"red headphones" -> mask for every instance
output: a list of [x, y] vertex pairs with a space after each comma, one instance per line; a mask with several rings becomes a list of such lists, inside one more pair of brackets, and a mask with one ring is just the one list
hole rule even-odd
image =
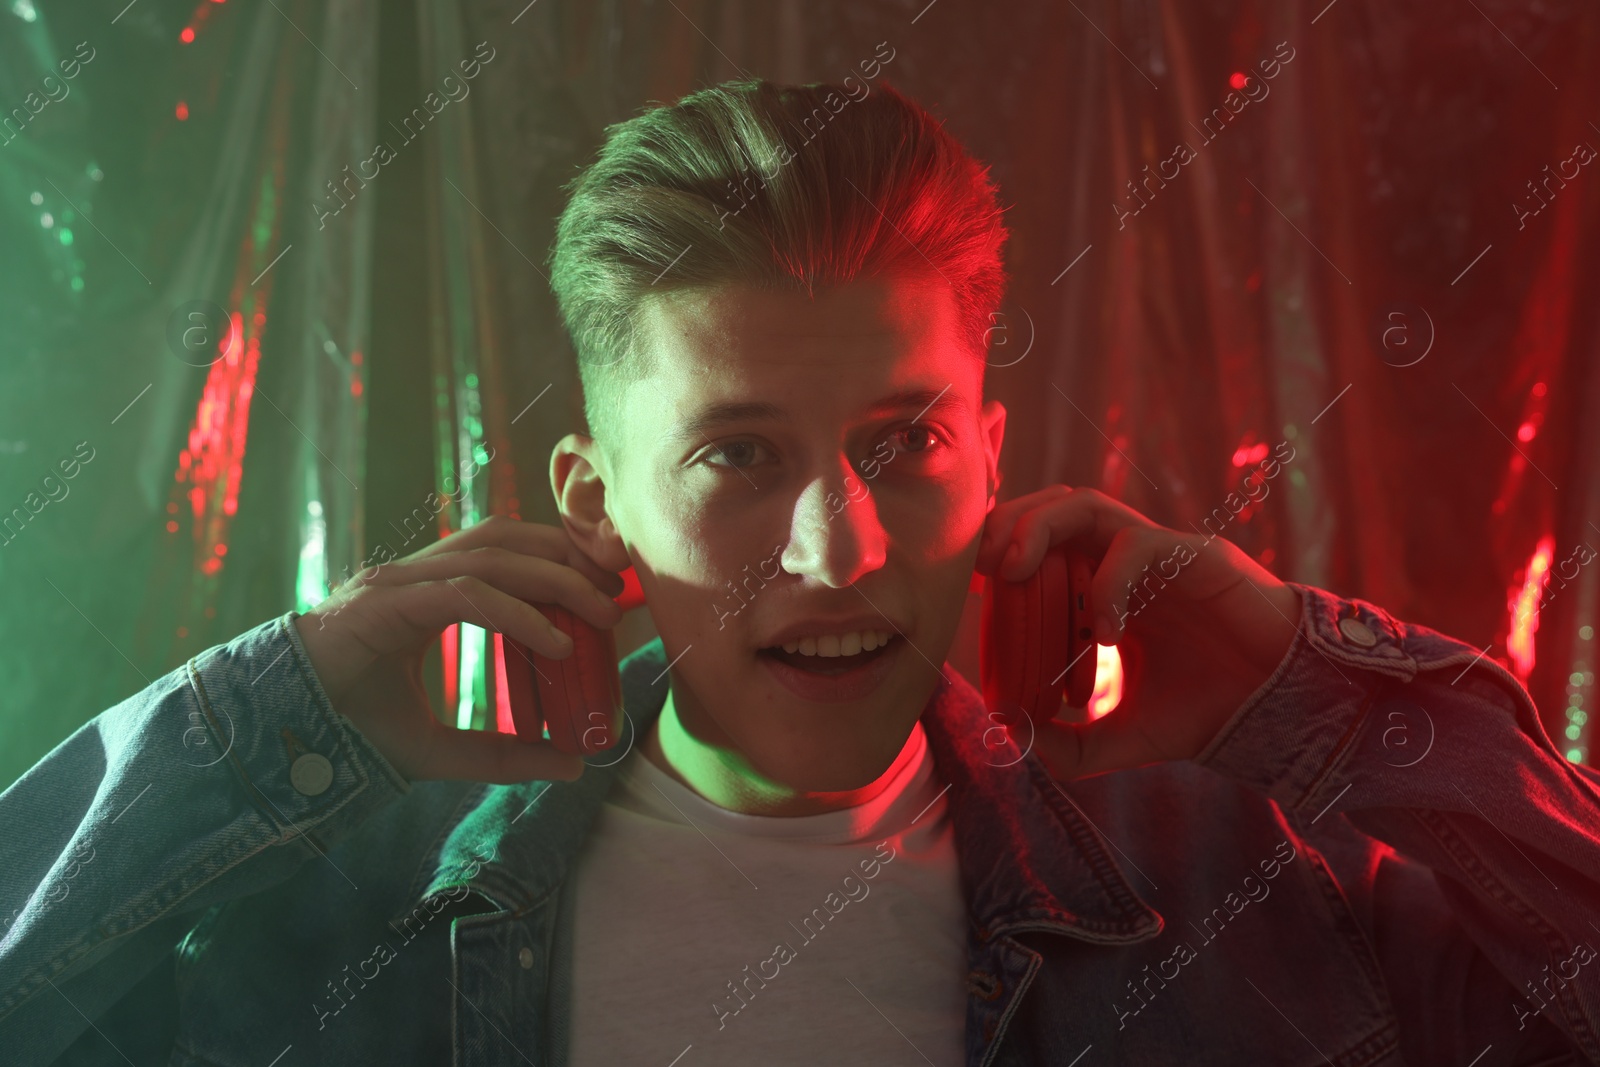
[[620, 738], [623, 705], [614, 633], [593, 627], [560, 606], [540, 603], [535, 605], [552, 624], [573, 638], [574, 651], [565, 659], [551, 659], [531, 650], [507, 634], [503, 634], [504, 666], [510, 706], [517, 736], [539, 741], [548, 726], [551, 743], [561, 752], [586, 756], [603, 751]]
[[1095, 569], [1090, 557], [1064, 543], [1047, 550], [1036, 572], [1019, 583], [990, 578], [985, 587], [980, 635], [980, 673], [985, 704], [991, 712], [1003, 714], [1020, 709], [1036, 722], [1052, 719], [1059, 712], [1063, 695], [1070, 707], [1085, 708], [1093, 694], [1096, 678], [1097, 654], [1088, 591]]

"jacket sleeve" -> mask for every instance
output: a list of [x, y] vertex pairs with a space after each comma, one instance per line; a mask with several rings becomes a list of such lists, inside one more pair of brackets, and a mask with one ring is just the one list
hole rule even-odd
[[[1467, 966], [1452, 982], [1402, 995], [1422, 999], [1424, 1011], [1411, 1023], [1439, 1031], [1420, 1040], [1431, 1049], [1451, 1048], [1479, 1010], [1503, 1014], [1492, 1022], [1530, 1053], [1552, 1026], [1592, 1063], [1600, 1059], [1600, 773], [1565, 760], [1547, 737], [1531, 698], [1515, 677], [1476, 648], [1425, 627], [1403, 623], [1375, 605], [1293, 582], [1304, 601], [1300, 629], [1276, 671], [1240, 708], [1195, 761], [1266, 793], [1307, 828], [1341, 820], [1431, 870], [1450, 915], [1432, 927], [1468, 940]], [[1374, 894], [1375, 925], [1383, 930], [1417, 924], [1415, 881], [1404, 893]], [[1461, 944], [1439, 944], [1439, 950], [1461, 956]], [[1490, 1062], [1504, 1062], [1504, 1046]]]
[[329, 702], [309, 662], [291, 612], [206, 651], [85, 724], [0, 795], [0, 825], [6, 861], [0, 868], [0, 1040], [13, 1063], [48, 1063], [168, 954], [208, 907], [276, 885], [306, 863], [331, 863], [327, 847], [384, 805], [409, 792], [410, 785]]

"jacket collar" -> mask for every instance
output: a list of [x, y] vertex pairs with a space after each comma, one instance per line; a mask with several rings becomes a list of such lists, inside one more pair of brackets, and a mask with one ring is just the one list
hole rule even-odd
[[[1162, 929], [1162, 918], [1138, 897], [1099, 834], [1071, 796], [1071, 785], [1056, 783], [1031, 752], [1018, 760], [1014, 744], [998, 750], [984, 743], [993, 727], [978, 690], [947, 666], [921, 718], [938, 772], [946, 783], [964, 894], [980, 941], [1011, 932], [1046, 930], [1100, 943], [1142, 942]], [[622, 744], [594, 758], [579, 780], [490, 786], [443, 841], [434, 870], [408, 908], [445, 890], [466, 884], [510, 912], [521, 914], [546, 904], [559, 890], [618, 774], [617, 765], [643, 738], [664, 705], [668, 689], [665, 652], [659, 638], [626, 657], [620, 666], [626, 714]]]

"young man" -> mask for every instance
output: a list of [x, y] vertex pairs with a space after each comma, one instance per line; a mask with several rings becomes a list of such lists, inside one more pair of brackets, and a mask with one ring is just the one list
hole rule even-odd
[[[1165, 529], [1096, 491], [1056, 486], [997, 504], [1004, 409], [982, 398], [985, 330], [1001, 297], [1004, 229], [987, 174], [920, 108], [894, 92], [733, 82], [614, 126], [598, 161], [576, 180], [553, 255], [554, 285], [580, 354], [590, 432], [565, 437], [550, 460], [561, 529], [494, 518], [345, 583], [321, 606], [264, 623], [96, 717], [0, 797], [7, 851], [0, 1040], [12, 1062], [703, 1064], [1515, 1063], [1600, 1062], [1600, 778], [1559, 758], [1517, 681], [1471, 646], [1315, 587], [1278, 581], [1226, 541]], [[421, 656], [443, 627], [459, 619], [492, 626], [553, 657], [571, 649], [531, 603], [560, 603], [597, 628], [616, 625], [620, 570], [635, 567], [661, 638], [624, 661], [624, 743], [585, 762], [541, 743], [442, 727], [419, 684]], [[1097, 559], [1091, 598], [1128, 671], [1120, 707], [1091, 725], [1041, 724], [1031, 739], [998, 737], [976, 691], [944, 663], [973, 571], [1019, 580], [1064, 541]], [[182, 737], [196, 727], [216, 746], [208, 763]]]

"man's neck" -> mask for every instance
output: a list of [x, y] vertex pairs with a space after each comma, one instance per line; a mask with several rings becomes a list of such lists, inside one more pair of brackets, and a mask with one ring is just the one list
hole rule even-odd
[[807, 816], [859, 806], [881, 793], [898, 774], [906, 759], [909, 745], [881, 776], [859, 789], [837, 792], [802, 792], [763, 776], [737, 750], [705, 743], [683, 727], [670, 693], [661, 712], [656, 718], [643, 742], [643, 754], [651, 763], [712, 804], [728, 810], [746, 814], [781, 817]]

